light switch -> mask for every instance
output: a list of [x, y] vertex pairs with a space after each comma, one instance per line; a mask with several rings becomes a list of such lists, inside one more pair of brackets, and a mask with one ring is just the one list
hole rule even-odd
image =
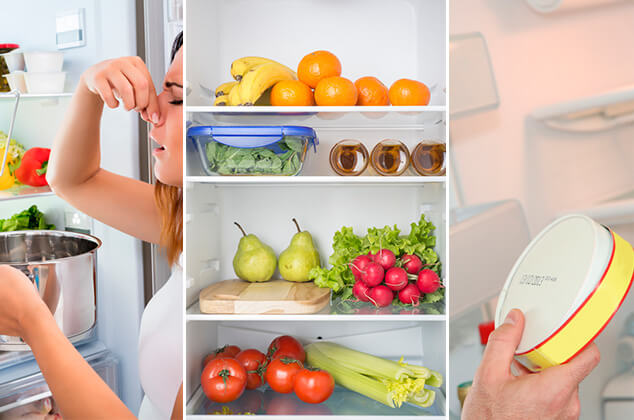
[[56, 42], [58, 50], [78, 47], [86, 45], [85, 32], [85, 9], [82, 8], [69, 11], [61, 12], [56, 15]]

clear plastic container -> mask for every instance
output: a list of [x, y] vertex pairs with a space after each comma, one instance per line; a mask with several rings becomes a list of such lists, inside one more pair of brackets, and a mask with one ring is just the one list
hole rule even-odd
[[315, 153], [318, 140], [315, 132], [312, 128], [297, 126], [199, 126], [188, 129], [188, 136], [194, 143], [199, 153], [205, 172], [209, 175], [223, 175], [228, 176], [247, 175], [291, 176], [299, 174], [307, 157], [311, 144]]

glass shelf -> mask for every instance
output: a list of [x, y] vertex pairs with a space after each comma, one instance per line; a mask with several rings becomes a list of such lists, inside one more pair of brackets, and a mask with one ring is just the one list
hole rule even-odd
[[55, 195], [49, 186], [39, 187], [33, 187], [25, 185], [15, 185], [8, 189], [0, 191], [0, 200], [29, 198], [45, 196], [50, 196]]

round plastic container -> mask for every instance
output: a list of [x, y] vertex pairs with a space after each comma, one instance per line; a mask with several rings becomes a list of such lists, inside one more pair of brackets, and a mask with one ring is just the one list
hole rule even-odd
[[629, 243], [607, 228], [582, 215], [569, 215], [556, 220], [535, 237], [515, 263], [499, 297], [495, 320], [496, 327], [502, 324], [510, 310], [517, 308], [523, 311], [526, 321], [523, 335], [514, 357], [531, 371], [539, 371], [549, 367], [565, 363], [587, 346], [604, 329], [620, 306], [631, 286], [634, 272], [634, 251]]

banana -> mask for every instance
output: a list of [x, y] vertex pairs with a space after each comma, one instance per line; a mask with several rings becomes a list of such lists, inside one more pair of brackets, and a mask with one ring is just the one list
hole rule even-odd
[[[273, 63], [283, 65], [273, 60], [261, 57], [251, 56], [240, 58], [234, 61], [231, 66], [231, 75], [235, 80], [240, 81], [247, 71], [254, 67], [258, 65], [269, 63]], [[293, 72], [290, 68], [286, 67], [289, 71]]]
[[229, 104], [229, 102], [228, 95], [223, 95], [216, 97], [216, 98], [214, 102], [214, 106], [228, 106]]
[[216, 88], [215, 92], [215, 96], [217, 97], [225, 95], [228, 95], [229, 93], [238, 83], [237, 81], [229, 81], [231, 82], [227, 82], [223, 83]]
[[[295, 80], [296, 76], [294, 72], [285, 66], [274, 62], [261, 64], [253, 67], [245, 73], [237, 87], [231, 91], [230, 96], [231, 105], [254, 105], [266, 90], [278, 82], [284, 80]], [[234, 90], [238, 92], [236, 94], [239, 98], [239, 103], [234, 103], [232, 98]]]
[[239, 84], [232, 89], [227, 97], [228, 102], [227, 105], [234, 106], [240, 105], [240, 98], [239, 93], [240, 89], [239, 88]]

